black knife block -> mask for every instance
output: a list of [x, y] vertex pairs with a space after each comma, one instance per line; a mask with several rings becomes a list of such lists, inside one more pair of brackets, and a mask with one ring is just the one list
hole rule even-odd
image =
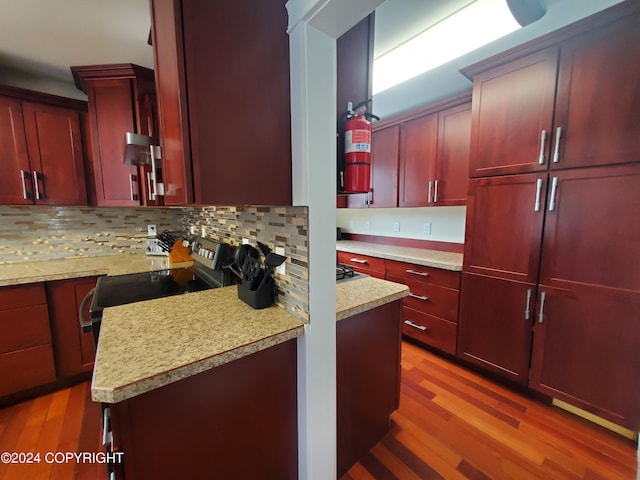
[[256, 290], [251, 290], [248, 286], [251, 282], [245, 282], [244, 280], [237, 284], [237, 294], [239, 299], [240, 299], [250, 306], [255, 309], [260, 309], [268, 307], [274, 303], [274, 284], [273, 277], [269, 276]]

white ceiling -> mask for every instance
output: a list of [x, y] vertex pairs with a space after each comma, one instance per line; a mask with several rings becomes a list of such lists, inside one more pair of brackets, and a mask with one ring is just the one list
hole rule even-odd
[[[153, 68], [153, 50], [147, 43], [150, 27], [149, 0], [0, 0], [0, 67], [5, 71], [17, 71], [24, 74], [50, 78], [58, 82], [73, 82], [69, 67], [73, 65], [84, 65], [118, 63], [132, 63]], [[0, 70], [0, 84], [4, 80]]]

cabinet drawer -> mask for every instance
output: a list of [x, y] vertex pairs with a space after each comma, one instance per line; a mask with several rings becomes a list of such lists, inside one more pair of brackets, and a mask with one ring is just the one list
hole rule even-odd
[[35, 347], [4, 354], [0, 355], [0, 378], [2, 378], [2, 382], [0, 382], [0, 397], [32, 388], [52, 382], [56, 380], [56, 376], [54, 364], [53, 352], [51, 344], [46, 344]]
[[405, 279], [423, 282], [438, 285], [449, 288], [459, 290], [460, 280], [460, 272], [446, 270], [391, 260], [386, 260], [386, 273], [400, 277]]
[[51, 336], [48, 313], [46, 304], [14, 309], [0, 312], [0, 354], [23, 349], [48, 343], [51, 343]]
[[457, 325], [453, 323], [431, 315], [425, 314], [404, 306], [402, 318], [402, 333], [423, 343], [434, 347], [450, 354], [455, 355], [456, 351]]
[[29, 306], [46, 304], [46, 297], [43, 283], [31, 284], [14, 286], [0, 287], [0, 311], [14, 309]]
[[383, 274], [383, 276], [379, 278], [384, 278], [385, 266], [385, 259], [363, 255], [346, 252], [337, 252], [338, 263], [348, 265], [353, 267], [358, 271], [365, 273], [375, 272], [379, 272]]
[[404, 298], [402, 304], [420, 312], [438, 316], [455, 323], [458, 321], [458, 308], [459, 292], [456, 290], [413, 280], [409, 280], [391, 275], [387, 275], [386, 279], [390, 281], [407, 285], [410, 289], [410, 296]]

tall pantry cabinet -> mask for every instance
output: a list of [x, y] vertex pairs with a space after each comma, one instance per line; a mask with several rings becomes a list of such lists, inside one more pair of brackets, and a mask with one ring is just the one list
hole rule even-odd
[[464, 359], [633, 430], [640, 430], [640, 220], [640, 82], [640, 64], [628, 60], [640, 57], [640, 6], [626, 2], [527, 45], [473, 66], [463, 72], [474, 79], [470, 181], [457, 354]]

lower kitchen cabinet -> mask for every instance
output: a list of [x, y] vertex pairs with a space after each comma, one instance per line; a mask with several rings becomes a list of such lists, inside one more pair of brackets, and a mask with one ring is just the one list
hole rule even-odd
[[401, 351], [400, 318], [401, 301], [396, 301], [339, 321], [336, 326], [337, 372], [337, 411], [338, 477], [342, 476], [352, 465], [358, 461], [389, 431], [391, 413], [399, 407], [400, 381], [400, 359]]
[[0, 287], [0, 379], [0, 398], [55, 381], [56, 376], [44, 283], [36, 283], [27, 285]]
[[338, 263], [352, 267], [358, 272], [369, 275], [373, 277], [384, 279], [385, 277], [385, 260], [380, 258], [340, 251], [341, 252], [337, 252], [337, 259]]
[[457, 354], [459, 358], [485, 368], [504, 377], [525, 385], [528, 379], [531, 344], [535, 284], [531, 284], [467, 273], [462, 273], [462, 279], [460, 313]]
[[[92, 332], [83, 333], [80, 327], [78, 318], [82, 300], [89, 291], [96, 286], [96, 276], [76, 279], [64, 280], [46, 283], [46, 290], [49, 301], [49, 313], [51, 320], [51, 325], [56, 368], [58, 378], [70, 377], [92, 371], [95, 353]], [[88, 319], [89, 302], [83, 306], [83, 316]]]
[[640, 294], [586, 286], [574, 286], [571, 290], [540, 285], [534, 337], [531, 377], [531, 386], [544, 393], [572, 404], [634, 431], [640, 430], [640, 355]]
[[162, 478], [279, 479], [297, 479], [297, 347], [294, 339], [109, 406], [113, 441], [111, 451], [122, 452], [124, 477], [128, 479]]
[[410, 289], [410, 295], [403, 299], [402, 318], [403, 322], [402, 329], [403, 334], [420, 342], [455, 356], [456, 348], [460, 278], [460, 272], [450, 271], [402, 262], [386, 260], [386, 280], [407, 285]]

